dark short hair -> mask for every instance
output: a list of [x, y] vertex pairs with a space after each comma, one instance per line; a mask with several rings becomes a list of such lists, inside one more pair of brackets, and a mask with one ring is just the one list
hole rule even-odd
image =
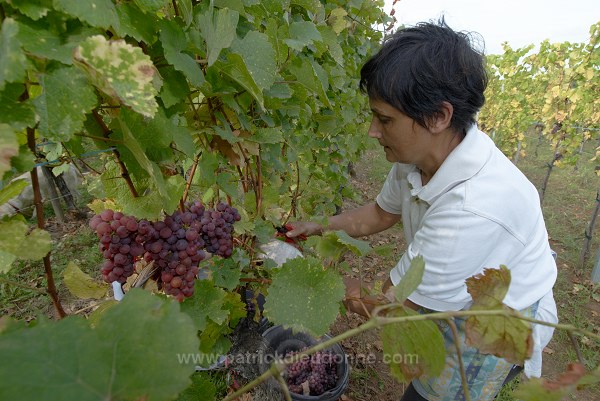
[[402, 28], [386, 39], [378, 53], [368, 60], [361, 70], [360, 87], [369, 97], [384, 101], [393, 106], [414, 120], [423, 127], [427, 127], [427, 122], [441, 110], [442, 101], [449, 102], [453, 107], [451, 127], [460, 133], [465, 133], [468, 126], [474, 123], [476, 114], [485, 102], [484, 92], [487, 85], [487, 77], [483, 52], [474, 49], [472, 34], [452, 30], [442, 19], [436, 23], [421, 23], [413, 27]]

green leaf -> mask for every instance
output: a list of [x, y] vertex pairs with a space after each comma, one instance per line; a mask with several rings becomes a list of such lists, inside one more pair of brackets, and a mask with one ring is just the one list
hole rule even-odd
[[316, 68], [322, 71], [322, 68], [318, 67], [314, 61], [306, 58], [298, 59], [289, 67], [290, 72], [296, 76], [297, 80], [307, 88], [317, 94], [319, 98], [327, 107], [331, 107], [330, 101], [325, 91], [327, 87], [325, 82], [322, 81], [320, 76], [321, 72], [318, 75]]
[[141, 9], [145, 12], [150, 13], [155, 13], [159, 11], [164, 7], [168, 5], [171, 2], [168, 0], [134, 0], [134, 3]]
[[213, 264], [210, 268], [212, 274], [212, 278], [215, 285], [222, 287], [228, 290], [233, 290], [240, 284], [241, 270], [237, 263], [231, 259], [220, 259]]
[[369, 253], [372, 249], [368, 242], [360, 240], [355, 239], [349, 236], [346, 232], [340, 230], [332, 232], [336, 238], [337, 236], [337, 241], [348, 248], [352, 252], [360, 256], [364, 256]]
[[120, 100], [124, 104], [129, 106], [135, 111], [147, 117], [152, 117], [156, 112], [158, 105], [155, 99], [157, 92], [153, 82], [155, 78], [155, 69], [149, 56], [145, 55], [140, 48], [134, 47], [122, 40], [108, 41], [102, 36], [97, 35], [88, 38], [76, 48], [74, 58], [83, 69], [89, 74], [93, 84], [110, 97]]
[[119, 21], [115, 7], [111, 0], [95, 0], [83, 1], [61, 0], [53, 0], [54, 7], [70, 15], [88, 23], [93, 26], [105, 28], [118, 27]]
[[19, 148], [19, 153], [11, 159], [12, 168], [15, 170], [16, 174], [21, 174], [30, 171], [34, 168], [35, 164], [35, 160], [34, 156], [26, 144], [22, 144]]
[[[533, 351], [533, 341], [531, 324], [515, 317], [491, 316], [470, 316], [466, 322], [466, 344], [478, 348], [481, 352], [495, 355], [503, 358], [512, 363], [522, 365], [526, 359], [530, 358]], [[513, 310], [502, 303], [510, 284], [510, 271], [507, 267], [502, 265], [499, 269], [485, 269], [483, 273], [466, 279], [467, 289], [473, 299], [471, 310], [495, 310], [500, 309]]]
[[161, 98], [165, 107], [168, 108], [184, 100], [189, 93], [190, 89], [187, 83], [186, 78], [182, 73], [169, 66], [160, 70], [160, 72], [164, 82], [159, 95]]
[[257, 86], [263, 90], [269, 89], [276, 80], [277, 70], [277, 66], [275, 60], [275, 52], [266, 35], [256, 31], [251, 31], [241, 40], [236, 40], [231, 47], [232, 51], [240, 55], [244, 61], [249, 72]]
[[239, 12], [225, 8], [215, 10], [211, 5], [204, 14], [201, 14], [196, 17], [196, 24], [200, 30], [207, 46], [207, 56], [208, 66], [213, 65], [222, 50], [229, 47], [233, 41], [236, 35], [236, 30], [239, 18]]
[[[0, 238], [0, 251], [16, 256], [18, 258], [30, 260], [41, 259], [50, 251], [52, 246], [50, 234], [47, 231], [36, 228], [28, 234], [29, 228], [25, 222], [17, 218], [9, 220], [0, 221], [0, 231], [3, 235]], [[6, 272], [10, 270], [10, 266], [1, 265], [0, 272]]]
[[[391, 373], [400, 381], [405, 383], [422, 376], [438, 376], [442, 371], [445, 365], [445, 344], [441, 333], [437, 325], [433, 321], [411, 321], [389, 324], [385, 325], [380, 333], [383, 344], [384, 359], [390, 367]], [[387, 317], [405, 317], [419, 315], [415, 311], [404, 308], [398, 308], [387, 315]]]
[[[19, 145], [13, 129], [8, 125], [0, 123], [0, 179], [7, 171], [11, 170], [11, 159], [19, 153]], [[7, 200], [12, 198], [12, 196], [2, 202], [0, 198], [0, 205], [6, 202]]]
[[122, 37], [128, 35], [139, 41], [143, 41], [151, 45], [155, 41], [156, 33], [156, 19], [154, 15], [145, 13], [137, 7], [130, 3], [119, 2], [116, 6], [116, 8], [119, 20], [119, 27], [114, 30]]
[[315, 41], [322, 41], [322, 36], [314, 23], [310, 21], [300, 21], [291, 23], [289, 27], [289, 39], [284, 40], [287, 45], [298, 51], [302, 51], [303, 48], [311, 44]]
[[204, 377], [201, 373], [197, 373], [191, 376], [192, 385], [185, 389], [178, 397], [176, 401], [214, 401], [216, 397], [216, 387], [213, 383], [209, 377]]
[[423, 257], [419, 255], [412, 259], [409, 268], [398, 284], [394, 288], [394, 294], [398, 303], [403, 303], [407, 299], [409, 295], [413, 293], [422, 281], [425, 268], [425, 263]]
[[32, 101], [40, 118], [39, 131], [48, 138], [58, 141], [68, 141], [75, 132], [81, 131], [87, 114], [96, 106], [97, 100], [94, 90], [88, 83], [84, 75], [77, 69], [72, 66], [55, 70], [48, 74], [41, 74], [38, 79], [43, 89], [43, 93]]
[[0, 34], [0, 90], [3, 90], [6, 82], [23, 82], [26, 70], [26, 59], [24, 54], [21, 49], [21, 44], [18, 39], [18, 25], [13, 18], [6, 18], [2, 23]]
[[324, 258], [331, 257], [337, 260], [346, 252], [350, 251], [362, 257], [371, 251], [371, 247], [367, 242], [355, 239], [351, 237], [345, 232], [340, 230], [341, 231], [332, 231], [324, 233], [321, 237], [314, 237], [309, 239], [310, 243], [312, 243], [318, 253]]
[[330, 55], [338, 65], [343, 66], [344, 64], [344, 55], [343, 50], [338, 41], [338, 38], [332, 29], [326, 26], [319, 26], [318, 28], [323, 38], [323, 41], [327, 47]]
[[194, 370], [193, 364], [178, 360], [178, 356], [196, 353], [199, 344], [194, 327], [189, 317], [181, 313], [177, 302], [167, 301], [140, 289], [129, 290], [123, 301], [108, 310], [102, 315], [95, 328], [91, 328], [85, 319], [78, 317], [69, 317], [55, 322], [43, 321], [30, 328], [10, 331], [0, 336], [0, 375], [5, 379], [0, 384], [0, 399], [28, 401], [47, 399], [94, 401], [110, 399], [161, 401], [174, 398], [190, 384], [189, 376]]
[[246, 138], [247, 140], [263, 144], [272, 144], [284, 142], [283, 132], [282, 132], [281, 128], [260, 128], [250, 137]]
[[150, 160], [144, 151], [142, 144], [133, 134], [123, 119], [119, 119], [121, 130], [122, 128], [124, 146], [131, 152], [141, 167], [152, 177], [154, 185], [156, 186], [161, 197], [168, 199], [170, 195], [166, 187], [162, 173], [158, 165]]
[[345, 288], [341, 278], [336, 272], [324, 269], [320, 261], [314, 258], [295, 258], [285, 263], [275, 274], [266, 299], [264, 310], [264, 315], [275, 324], [281, 324], [299, 331], [305, 331], [317, 336], [325, 334], [338, 315], [339, 302], [344, 298]]
[[190, 27], [189, 26], [193, 20], [193, 8], [192, 1], [190, 0], [177, 0], [177, 3], [178, 7], [181, 17], [184, 22], [186, 27]]
[[11, 0], [10, 2], [12, 6], [19, 10], [23, 14], [34, 20], [38, 20], [41, 18], [46, 16], [48, 12], [53, 8], [52, 0]]
[[29, 100], [25, 101], [19, 101], [18, 99], [23, 93], [25, 89], [22, 84], [8, 84], [3, 91], [0, 92], [0, 124], [4, 123], [10, 125], [14, 130], [19, 131], [23, 130], [27, 127], [31, 127], [35, 126], [36, 120], [35, 110], [32, 104]]
[[194, 86], [201, 86], [206, 82], [201, 68], [192, 56], [183, 52], [188, 41], [181, 27], [174, 21], [162, 20], [160, 24], [160, 36], [165, 56], [168, 62], [172, 64], [175, 69], [181, 71]]
[[64, 283], [72, 294], [83, 299], [99, 299], [105, 297], [110, 287], [107, 283], [100, 283], [96, 281], [90, 276], [82, 271], [74, 262], [69, 262], [63, 273]]
[[194, 293], [193, 297], [185, 299], [181, 304], [182, 311], [188, 314], [193, 320], [197, 330], [202, 331], [206, 329], [208, 320], [209, 319], [218, 324], [222, 324], [228, 318], [228, 311], [223, 308], [226, 295], [225, 291], [219, 288], [214, 286], [213, 282], [208, 280], [196, 280]]
[[37, 23], [24, 21], [19, 23], [19, 27], [18, 38], [25, 50], [35, 56], [52, 60], [57, 60], [68, 65], [72, 64], [72, 53], [75, 46], [72, 43], [64, 44], [61, 38], [56, 34], [44, 28], [43, 22]]
[[248, 70], [244, 61], [240, 55], [233, 53], [227, 54], [227, 62], [220, 64], [221, 70], [232, 79], [238, 83], [251, 94], [254, 99], [259, 103], [260, 107], [264, 109], [264, 99], [262, 90], [256, 83], [252, 75]]
[[[22, 192], [22, 190], [30, 184], [27, 180], [19, 179], [11, 182], [0, 190], [0, 205], [2, 205]], [[1, 153], [4, 151], [0, 151], [0, 155]], [[0, 137], [0, 141], [2, 140]]]

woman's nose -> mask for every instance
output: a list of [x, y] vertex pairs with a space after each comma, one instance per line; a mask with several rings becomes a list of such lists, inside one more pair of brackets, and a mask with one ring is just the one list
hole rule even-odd
[[381, 132], [380, 128], [376, 122], [374, 118], [371, 122], [371, 123], [368, 130], [368, 135], [369, 137], [378, 139], [381, 138]]

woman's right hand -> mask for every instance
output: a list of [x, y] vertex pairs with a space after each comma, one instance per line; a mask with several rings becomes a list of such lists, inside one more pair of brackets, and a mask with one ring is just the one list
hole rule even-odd
[[315, 235], [319, 235], [323, 232], [323, 228], [320, 224], [313, 222], [294, 222], [286, 224], [286, 228], [290, 226], [293, 228], [286, 232], [286, 236], [290, 238], [294, 238], [301, 235], [310, 236]]

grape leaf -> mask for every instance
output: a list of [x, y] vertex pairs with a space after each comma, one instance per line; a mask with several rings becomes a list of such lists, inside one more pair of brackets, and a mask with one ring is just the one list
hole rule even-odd
[[242, 40], [238, 39], [234, 41], [230, 50], [242, 56], [249, 73], [258, 87], [263, 90], [269, 89], [276, 80], [277, 66], [275, 60], [275, 52], [272, 46], [269, 42], [267, 35], [256, 31], [250, 31]]
[[331, 107], [329, 99], [325, 91], [326, 87], [326, 83], [322, 81], [315, 69], [316, 63], [306, 58], [296, 59], [294, 63], [289, 66], [290, 72], [296, 76], [297, 80], [307, 88], [317, 94], [319, 98], [327, 107]]
[[[466, 322], [466, 344], [477, 348], [483, 353], [489, 353], [503, 358], [512, 363], [522, 365], [525, 359], [530, 358], [533, 351], [532, 325], [515, 317], [491, 316], [470, 316]], [[499, 269], [485, 269], [483, 273], [467, 279], [467, 290], [473, 298], [473, 304], [470, 310], [490, 310], [499, 309], [512, 310], [502, 302], [510, 284], [510, 272], [508, 268], [502, 265]]]
[[290, 47], [298, 51], [302, 51], [304, 47], [311, 44], [315, 41], [322, 41], [322, 36], [314, 23], [310, 21], [298, 21], [290, 24], [289, 29], [289, 39], [285, 39], [284, 42]]
[[317, 336], [325, 334], [337, 316], [340, 302], [345, 294], [345, 288], [341, 278], [336, 272], [324, 269], [321, 262], [315, 258], [296, 258], [286, 262], [274, 275], [272, 283], [265, 301], [264, 312], [265, 316], [275, 324], [281, 324], [299, 331], [305, 331]]
[[[19, 145], [13, 129], [7, 124], [0, 123], [0, 178], [8, 171], [11, 170], [11, 159], [19, 153]], [[12, 196], [3, 201], [0, 201], [0, 205], [6, 202]]]
[[243, 58], [239, 54], [231, 53], [227, 55], [227, 63], [218, 63], [221, 70], [232, 79], [238, 83], [252, 95], [264, 110], [264, 97], [261, 88], [256, 83], [252, 75], [248, 70]]
[[323, 7], [323, 6], [319, 0], [291, 0], [291, 4], [300, 6], [313, 13], [313, 14], [317, 14]]
[[531, 401], [561, 401], [565, 396], [574, 392], [580, 382], [586, 379], [586, 370], [584, 366], [578, 363], [570, 363], [567, 367], [566, 371], [560, 374], [558, 378], [554, 381], [541, 378], [533, 378], [521, 383], [514, 393], [514, 396], [520, 399]]
[[[18, 258], [30, 260], [41, 259], [50, 251], [52, 246], [50, 235], [47, 231], [37, 228], [28, 233], [29, 229], [28, 225], [18, 217], [12, 219], [0, 221], [0, 230], [3, 234], [0, 238], [0, 251], [14, 256]], [[0, 273], [9, 271], [12, 267], [9, 265], [0, 265]]]
[[211, 5], [204, 14], [200, 14], [196, 16], [196, 24], [200, 30], [207, 46], [207, 58], [208, 66], [212, 66], [218, 58], [222, 50], [230, 46], [236, 35], [236, 30], [239, 18], [239, 12], [225, 8], [215, 10]]
[[160, 36], [166, 60], [173, 65], [174, 68], [184, 73], [184, 74], [193, 85], [200, 86], [206, 82], [201, 68], [192, 56], [183, 52], [188, 41], [185, 34], [179, 25], [174, 21], [162, 20], [160, 24]]
[[90, 276], [82, 271], [72, 260], [67, 266], [63, 273], [64, 283], [72, 294], [83, 299], [90, 299], [88, 298], [99, 299], [105, 297], [109, 289], [111, 288], [109, 284], [105, 283], [100, 283], [96, 281]]
[[364, 256], [370, 252], [372, 248], [370, 246], [367, 241], [358, 240], [349, 236], [347, 233], [341, 230], [332, 232], [336, 238], [337, 236], [337, 241], [341, 244], [346, 246], [349, 250], [356, 254], [360, 256]]
[[[20, 194], [24, 188], [31, 184], [27, 180], [19, 179], [11, 182], [0, 190], [0, 205], [1, 205]], [[0, 151], [0, 154], [2, 154], [2, 151]], [[0, 141], [2, 141], [1, 137]]]
[[319, 26], [318, 29], [322, 36], [324, 44], [326, 45], [330, 55], [334, 60], [337, 63], [341, 66], [345, 65], [344, 64], [344, 55], [343, 50], [338, 42], [337, 37], [332, 29], [326, 26]]
[[331, 11], [328, 20], [328, 22], [331, 26], [334, 32], [338, 35], [349, 25], [345, 18], [348, 14], [346, 10], [340, 7], [338, 7]]
[[409, 268], [398, 284], [394, 288], [394, 293], [397, 303], [403, 303], [407, 299], [409, 295], [413, 293], [422, 281], [425, 268], [425, 263], [423, 257], [419, 255], [413, 258]]
[[165, 107], [168, 108], [184, 100], [189, 93], [190, 89], [187, 83], [185, 75], [171, 67], [160, 69], [160, 72], [164, 82], [159, 95], [161, 98]]
[[10, 0], [11, 5], [17, 9], [25, 15], [34, 20], [38, 20], [43, 17], [47, 15], [48, 11], [52, 9], [52, 0]]
[[240, 282], [241, 272], [240, 268], [234, 260], [230, 259], [221, 259], [217, 261], [210, 268], [212, 274], [212, 278], [216, 286], [222, 287], [228, 290], [233, 290], [238, 286]]
[[214, 401], [216, 398], [216, 387], [213, 383], [210, 378], [204, 377], [201, 373], [197, 373], [191, 376], [192, 385], [185, 389], [178, 397], [176, 401]]
[[131, 46], [122, 40], [108, 41], [102, 36], [96, 35], [88, 38], [76, 48], [74, 58], [79, 66], [83, 68], [89, 75], [94, 85], [110, 97], [118, 99], [124, 104], [129, 106], [135, 111], [147, 117], [152, 117], [156, 112], [158, 105], [155, 99], [157, 91], [153, 81], [156, 77], [155, 69], [149, 56], [145, 55], [140, 48]]
[[164, 178], [157, 164], [151, 161], [148, 157], [143, 148], [143, 144], [134, 136], [125, 119], [119, 119], [120, 125], [122, 130], [124, 145], [133, 155], [141, 167], [152, 177], [154, 185], [156, 186], [161, 197], [168, 199], [170, 196], [167, 190], [164, 182]]
[[70, 43], [64, 44], [60, 37], [56, 34], [44, 28], [43, 22], [36, 23], [25, 21], [19, 22], [18, 38], [25, 50], [33, 55], [52, 60], [57, 60], [68, 65], [72, 64], [72, 52], [75, 45]]
[[30, 101], [18, 101], [19, 97], [24, 91], [24, 86], [21, 84], [8, 84], [3, 91], [0, 92], [0, 124], [5, 123], [9, 125], [15, 130], [19, 131], [35, 125], [36, 121], [35, 109]]
[[189, 26], [193, 20], [193, 7], [192, 0], [177, 0], [177, 3], [180, 14], [181, 17], [184, 22], [186, 27], [190, 27]]
[[119, 21], [114, 3], [110, 0], [97, 0], [83, 1], [61, 0], [53, 0], [54, 7], [68, 14], [88, 23], [93, 26], [105, 28], [118, 27]]
[[139, 41], [143, 41], [150, 44], [155, 41], [156, 33], [156, 19], [154, 15], [145, 13], [137, 7], [130, 3], [121, 2], [116, 5], [116, 9], [119, 20], [119, 27], [114, 30], [122, 37], [128, 35]]
[[370, 252], [371, 248], [367, 242], [355, 239], [351, 237], [346, 233], [340, 230], [341, 231], [332, 231], [324, 233], [321, 237], [314, 237], [309, 239], [310, 243], [312, 243], [319, 255], [325, 258], [330, 257], [334, 258], [336, 260], [340, 258], [345, 252], [350, 251], [360, 256], [363, 256]]
[[32, 101], [40, 118], [38, 130], [48, 138], [58, 141], [68, 141], [74, 133], [80, 131], [86, 118], [86, 114], [93, 109], [97, 102], [94, 90], [88, 83], [84, 75], [74, 67], [56, 69], [48, 74], [41, 74], [38, 79], [43, 89], [43, 93]]
[[466, 279], [467, 289], [473, 300], [474, 306], [483, 307], [495, 307], [501, 305], [509, 287], [511, 279], [510, 274], [510, 270], [505, 266], [501, 265], [499, 269], [485, 269], [483, 274], [476, 275]]
[[281, 128], [258, 128], [253, 135], [247, 138], [247, 140], [263, 144], [272, 144], [284, 142], [283, 132], [282, 132]]
[[191, 319], [180, 311], [177, 303], [164, 300], [140, 289], [132, 289], [121, 302], [108, 310], [101, 316], [95, 328], [91, 328], [84, 318], [70, 317], [56, 322], [42, 321], [30, 328], [9, 331], [0, 335], [0, 374], [4, 379], [0, 384], [0, 399], [28, 401], [44, 399], [54, 399], [86, 401], [97, 401], [109, 399], [121, 399], [157, 401], [172, 399], [190, 384], [189, 376], [194, 370], [193, 364], [178, 360], [178, 356], [196, 353], [199, 343]]
[[0, 34], [0, 90], [3, 90], [6, 82], [20, 82], [24, 79], [27, 65], [25, 56], [21, 49], [21, 44], [18, 39], [18, 24], [13, 18], [6, 18], [2, 23]]
[[154, 13], [159, 11], [169, 3], [169, 0], [134, 0], [134, 2], [139, 8], [145, 12], [150, 13]]
[[[422, 376], [438, 376], [442, 371], [445, 365], [445, 345], [441, 332], [435, 323], [431, 321], [409, 321], [400, 323], [386, 324], [381, 331], [381, 337], [383, 345], [384, 359], [389, 366], [392, 374], [400, 381], [405, 383]], [[418, 315], [415, 311], [403, 307], [390, 312], [387, 317], [405, 317]]]
[[208, 280], [196, 280], [194, 293], [193, 297], [185, 299], [181, 304], [181, 310], [189, 315], [193, 320], [197, 330], [202, 331], [206, 329], [208, 320], [209, 319], [218, 324], [222, 324], [228, 317], [228, 311], [223, 308], [226, 295], [225, 291], [219, 288], [214, 286], [213, 282]]

